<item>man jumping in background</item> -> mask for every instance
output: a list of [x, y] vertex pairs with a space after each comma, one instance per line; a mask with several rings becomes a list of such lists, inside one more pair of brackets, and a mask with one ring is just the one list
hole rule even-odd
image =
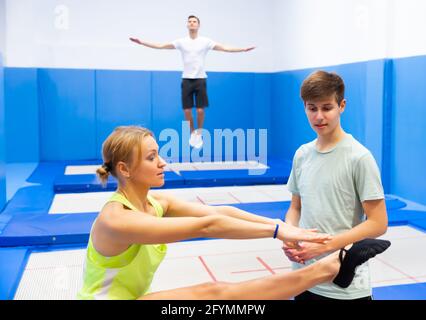
[[[204, 68], [205, 56], [209, 50], [214, 50], [228, 52], [246, 52], [254, 49], [256, 47], [240, 48], [233, 48], [225, 46], [205, 37], [198, 36], [198, 31], [200, 27], [200, 21], [198, 17], [190, 15], [187, 22], [187, 26], [189, 33], [187, 37], [178, 39], [170, 43], [160, 44], [151, 43], [135, 38], [130, 38], [130, 40], [138, 44], [157, 49], [177, 49], [181, 51], [184, 67], [181, 86], [182, 102], [185, 118], [189, 122], [191, 133], [189, 142], [192, 147], [201, 148], [203, 144], [202, 135], [202, 130], [204, 122], [205, 114], [204, 108], [208, 106], [207, 86], [206, 81], [207, 76]], [[197, 114], [197, 129], [194, 129], [194, 122], [192, 114], [192, 109], [194, 106], [194, 97]]]

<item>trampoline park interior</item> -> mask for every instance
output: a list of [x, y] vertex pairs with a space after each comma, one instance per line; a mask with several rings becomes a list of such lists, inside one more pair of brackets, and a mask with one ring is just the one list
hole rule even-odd
[[[230, 205], [264, 216], [283, 219], [292, 197], [286, 186], [296, 148], [316, 138], [305, 116], [299, 90], [304, 78], [317, 69], [337, 72], [345, 80], [347, 105], [342, 117], [342, 127], [371, 151], [379, 167], [385, 192], [389, 226], [382, 238], [393, 241], [390, 249], [370, 261], [371, 280], [375, 300], [424, 300], [426, 296], [426, 169], [426, 110], [426, 41], [424, 36], [426, 4], [423, 0], [363, 1], [266, 0], [148, 1], [109, 1], [0, 0], [0, 300], [74, 299], [81, 285], [85, 252], [91, 226], [98, 213], [118, 184], [113, 177], [103, 189], [94, 172], [101, 163], [101, 143], [119, 125], [141, 125], [153, 130], [167, 163], [164, 186], [158, 192], [169, 192], [185, 200], [212, 205]], [[210, 281], [237, 282], [291, 270], [291, 263], [284, 255], [279, 241], [272, 239], [246, 240], [195, 239], [172, 244], [153, 281], [152, 292]], [[180, 101], [181, 59], [177, 50], [155, 50], [134, 45], [128, 40], [129, 36], [138, 36], [158, 42], [169, 41], [186, 35], [186, 17], [194, 13], [201, 18], [200, 34], [234, 46], [254, 45], [257, 49], [246, 53], [209, 52], [206, 59], [210, 105], [206, 112], [205, 129], [211, 133], [212, 140], [204, 144], [202, 152], [188, 147]], [[218, 142], [213, 130], [226, 130], [236, 134], [232, 148], [219, 153], [212, 146]], [[178, 154], [164, 147], [176, 137]], [[259, 157], [262, 148], [267, 151], [267, 157]], [[177, 135], [164, 135], [164, 128]], [[247, 147], [252, 137], [255, 148]]]

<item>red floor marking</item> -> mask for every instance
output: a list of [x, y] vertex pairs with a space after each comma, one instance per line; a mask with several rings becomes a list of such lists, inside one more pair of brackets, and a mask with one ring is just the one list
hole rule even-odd
[[231, 192], [227, 192], [230, 196], [240, 203], [242, 203], [239, 199], [234, 196]]
[[198, 256], [199, 259], [210, 276], [214, 282], [217, 282], [217, 280], [210, 269], [208, 267], [206, 263], [202, 257], [200, 256]]
[[[234, 271], [230, 273], [234, 273], [233, 274], [241, 273], [258, 272], [265, 271], [268, 269], [252, 269], [254, 270], [250, 270]], [[276, 268], [271, 268], [272, 270], [287, 269], [291, 269], [291, 267], [274, 267]]]
[[261, 190], [257, 191], [263, 194], [273, 201], [277, 201], [275, 200], [276, 198], [272, 196], [268, 193], [270, 191]]
[[201, 203], [205, 205], [206, 203], [198, 196], [195, 197], [201, 202]]
[[[252, 253], [255, 252], [259, 253], [260, 250], [251, 250], [247, 251], [240, 251], [221, 253], [217, 253], [203, 254], [206, 256], [222, 256], [238, 254]], [[186, 256], [182, 256], [167, 258], [168, 260], [181, 259], [191, 258], [198, 257], [198, 255], [190, 255]], [[267, 252], [280, 251], [282, 254], [282, 249], [264, 249], [260, 251], [264, 252], [262, 253]], [[208, 240], [202, 240], [205, 241], [210, 241]]]
[[400, 270], [392, 265], [377, 257], [375, 257], [376, 259], [380, 261], [387, 266], [402, 274], [408, 278], [416, 282], [417, 283], [419, 283], [419, 281], [415, 278]]
[[256, 257], [259, 262], [272, 274], [275, 274], [275, 270], [274, 272], [273, 269], [263, 261], [260, 257]]
[[395, 281], [407, 280], [409, 278], [405, 277], [403, 278], [388, 279], [386, 280], [372, 281], [373, 285], [375, 283], [384, 283], [388, 282]]

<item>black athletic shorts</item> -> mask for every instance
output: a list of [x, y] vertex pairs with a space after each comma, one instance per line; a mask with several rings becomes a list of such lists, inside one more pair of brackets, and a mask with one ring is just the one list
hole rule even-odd
[[[193, 108], [194, 104], [197, 108], [203, 108], [208, 106], [207, 87], [206, 83], [206, 79], [202, 78], [194, 79], [189, 79], [183, 78], [181, 83], [182, 99], [182, 105], [183, 109]], [[193, 102], [195, 97], [195, 103]]]

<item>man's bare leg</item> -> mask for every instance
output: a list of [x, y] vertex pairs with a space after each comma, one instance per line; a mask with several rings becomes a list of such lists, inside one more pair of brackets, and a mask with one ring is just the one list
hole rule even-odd
[[188, 109], [183, 109], [184, 111], [184, 116], [186, 121], [189, 121], [190, 129], [191, 134], [194, 130], [194, 122], [192, 112], [192, 108], [186, 108]]
[[201, 134], [201, 130], [203, 127], [205, 116], [205, 112], [204, 108], [196, 108], [197, 114], [197, 122], [198, 134]]

